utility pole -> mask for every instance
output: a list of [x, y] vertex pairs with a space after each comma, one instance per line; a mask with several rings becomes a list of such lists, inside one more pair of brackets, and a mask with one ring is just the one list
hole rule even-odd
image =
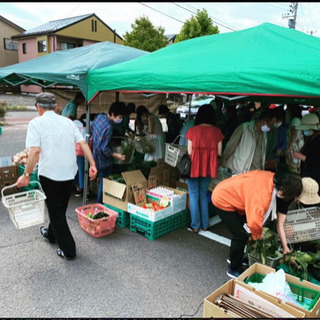
[[288, 24], [289, 28], [295, 29], [296, 25], [297, 12], [298, 6], [298, 2], [292, 2], [290, 6], [289, 13], [286, 14], [281, 17], [286, 18], [288, 18]]

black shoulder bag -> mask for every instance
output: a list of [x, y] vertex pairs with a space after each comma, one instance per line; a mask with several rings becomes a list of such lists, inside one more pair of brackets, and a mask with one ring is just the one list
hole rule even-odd
[[181, 177], [184, 178], [190, 178], [191, 166], [191, 160], [188, 154], [187, 153], [183, 155], [183, 156], [177, 165], [178, 166], [176, 166], [179, 172]]

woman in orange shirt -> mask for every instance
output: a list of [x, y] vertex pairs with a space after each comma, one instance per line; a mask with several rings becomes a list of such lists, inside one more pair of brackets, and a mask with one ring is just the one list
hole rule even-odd
[[229, 254], [230, 264], [228, 268], [227, 275], [233, 278], [237, 278], [242, 271], [242, 265], [245, 248], [250, 232], [254, 240], [263, 240], [263, 226], [268, 219], [272, 220], [277, 219], [277, 230], [283, 249], [284, 254], [290, 252], [287, 243], [283, 227], [288, 209], [290, 203], [303, 194], [302, 180], [300, 175], [294, 173], [278, 174], [268, 171], [254, 170], [248, 172], [236, 175], [221, 182], [215, 187], [212, 193], [212, 202], [215, 210], [232, 235], [231, 245]]

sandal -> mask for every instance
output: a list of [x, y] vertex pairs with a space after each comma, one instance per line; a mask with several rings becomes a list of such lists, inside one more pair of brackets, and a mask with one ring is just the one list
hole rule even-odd
[[190, 226], [192, 225], [189, 225], [188, 228], [191, 229], [192, 232], [197, 234], [198, 232], [199, 234], [199, 229], [194, 229]]

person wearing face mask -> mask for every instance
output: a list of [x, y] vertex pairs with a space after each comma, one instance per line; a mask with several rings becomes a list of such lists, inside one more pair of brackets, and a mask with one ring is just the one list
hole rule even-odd
[[92, 123], [91, 128], [92, 138], [93, 154], [99, 174], [100, 181], [98, 188], [97, 203], [102, 203], [103, 179], [113, 173], [114, 157], [122, 161], [125, 160], [125, 156], [119, 153], [114, 152], [111, 144], [111, 140], [113, 133], [113, 129], [114, 123], [121, 123], [124, 115], [126, 114], [126, 104], [123, 102], [114, 102], [110, 107], [108, 114], [102, 113], [97, 115]]
[[248, 122], [240, 124], [234, 131], [226, 145], [220, 160], [221, 167], [228, 167], [232, 170], [233, 174], [237, 174], [252, 170], [264, 170], [265, 166], [267, 137], [267, 134], [273, 126], [275, 121], [274, 113], [272, 109], [267, 109], [258, 114], [256, 111], [257, 118]]
[[286, 239], [284, 228], [284, 224], [289, 206], [292, 202], [300, 199], [300, 197], [305, 198], [305, 193], [309, 190], [304, 190], [301, 176], [296, 173], [284, 172], [279, 170], [275, 173], [270, 171], [260, 170], [254, 170], [231, 177], [220, 182], [213, 190], [211, 198], [215, 211], [232, 234], [229, 256], [227, 260], [229, 264], [227, 271], [227, 275], [232, 278], [236, 278], [243, 272], [242, 267], [244, 255], [244, 250], [250, 235], [254, 241], [264, 239], [263, 231], [263, 227], [268, 225], [274, 221], [276, 225], [276, 229], [280, 239], [284, 254], [290, 252]]
[[[299, 159], [303, 162], [301, 173], [302, 177], [310, 177], [317, 181], [318, 184], [320, 185], [320, 129], [319, 119], [316, 113], [310, 113], [303, 116], [301, 121], [301, 125], [297, 126], [296, 129], [302, 131], [304, 135], [305, 139], [305, 143], [302, 148], [300, 152], [296, 152], [293, 154], [295, 158]], [[319, 193], [320, 196], [320, 190]]]
[[286, 114], [284, 110], [282, 105], [278, 106], [274, 105], [273, 110], [275, 118], [276, 119], [273, 127], [267, 134], [266, 160], [265, 170], [275, 171], [280, 163], [280, 159], [283, 155], [286, 147], [286, 132], [287, 130], [285, 124], [285, 116]]

